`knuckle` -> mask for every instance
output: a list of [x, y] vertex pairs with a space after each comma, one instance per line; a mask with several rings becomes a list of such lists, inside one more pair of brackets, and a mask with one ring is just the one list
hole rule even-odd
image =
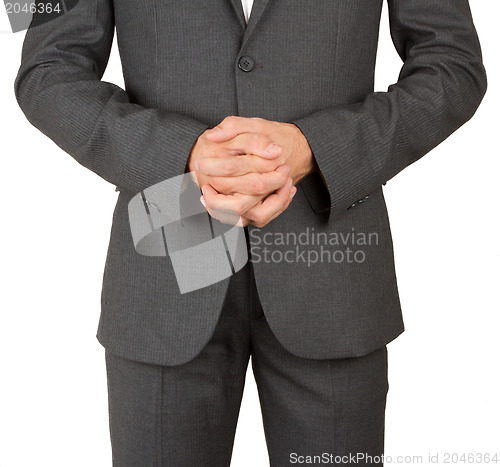
[[254, 222], [256, 226], [260, 228], [265, 226], [267, 222], [267, 220], [264, 216], [260, 215], [256, 215], [254, 218]]
[[264, 173], [276, 171], [276, 170], [279, 165], [279, 163], [275, 160], [260, 159], [258, 162], [261, 164], [261, 169]]
[[251, 154], [260, 149], [261, 144], [260, 143], [261, 137], [259, 134], [255, 133], [245, 133], [243, 134], [242, 135], [243, 141], [246, 145], [246, 150], [247, 154]]
[[243, 205], [241, 204], [237, 204], [239, 205], [235, 205], [234, 208], [233, 208], [236, 214], [241, 215], [245, 213], [245, 209]]
[[246, 205], [244, 201], [243, 200], [236, 202], [235, 208], [236, 212], [241, 215], [242, 214], [246, 212]]
[[261, 180], [257, 180], [252, 183], [252, 189], [256, 194], [261, 195], [265, 194], [266, 190], [266, 186], [265, 183]]
[[236, 170], [236, 163], [234, 160], [230, 159], [227, 160], [223, 162], [223, 172], [228, 175], [234, 173]]
[[[254, 133], [254, 140], [256, 145], [258, 145], [264, 149], [268, 149], [267, 148], [271, 142], [270, 138], [265, 135], [261, 133]], [[259, 123], [258, 122], [255, 126], [259, 129], [261, 129], [263, 124]]]
[[223, 179], [221, 178], [209, 177], [210, 184], [217, 192], [221, 192], [224, 191], [225, 188]]
[[279, 186], [284, 186], [288, 179], [288, 175], [283, 173], [277, 172], [276, 171], [277, 175], [277, 182], [281, 185]]
[[244, 173], [248, 168], [248, 158], [244, 156], [239, 156], [236, 161], [238, 169], [242, 172]]
[[211, 180], [210, 183], [210, 184], [217, 192], [221, 193], [223, 191], [223, 187], [217, 182], [215, 182]]
[[222, 120], [221, 124], [230, 128], [236, 123], [237, 117], [237, 116], [232, 115], [228, 115]]

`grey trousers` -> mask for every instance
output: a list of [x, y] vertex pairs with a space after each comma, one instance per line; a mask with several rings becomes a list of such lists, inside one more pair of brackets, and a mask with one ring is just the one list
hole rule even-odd
[[114, 467], [222, 467], [230, 465], [234, 437], [248, 362], [250, 357], [259, 395], [270, 465], [276, 467], [305, 463], [307, 456], [321, 456], [323, 464], [338, 465], [358, 465], [381, 465], [379, 457], [383, 454], [385, 407], [388, 388], [387, 373], [387, 350], [385, 346], [362, 357], [327, 360], [306, 359], [295, 356], [282, 347], [271, 331], [258, 301], [251, 262], [233, 276], [220, 318], [212, 338], [194, 359], [182, 365], [164, 366], [133, 361], [106, 352], [110, 432]]

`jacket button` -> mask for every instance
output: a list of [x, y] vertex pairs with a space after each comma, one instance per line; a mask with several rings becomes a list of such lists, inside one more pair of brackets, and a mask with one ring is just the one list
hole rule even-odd
[[255, 62], [251, 57], [247, 56], [242, 56], [238, 61], [238, 66], [241, 70], [245, 72], [249, 72], [252, 71], [255, 65]]

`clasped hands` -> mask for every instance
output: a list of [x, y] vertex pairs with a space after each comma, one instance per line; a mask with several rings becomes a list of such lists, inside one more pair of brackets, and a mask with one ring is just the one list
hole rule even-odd
[[307, 174], [318, 169], [310, 147], [305, 137], [297, 126], [293, 124], [266, 120], [258, 117], [249, 118], [236, 116], [228, 116], [219, 124], [201, 134], [193, 146], [187, 164], [187, 170], [195, 173], [197, 183], [201, 188], [203, 194], [200, 199], [210, 215], [224, 223], [242, 226], [251, 224], [260, 228], [265, 226], [288, 208], [297, 189], [294, 185]]

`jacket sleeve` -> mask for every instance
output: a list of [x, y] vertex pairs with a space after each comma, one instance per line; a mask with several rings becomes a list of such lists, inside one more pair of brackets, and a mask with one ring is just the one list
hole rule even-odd
[[324, 196], [330, 199], [322, 204], [330, 219], [335, 218], [435, 147], [473, 116], [486, 91], [487, 82], [478, 39], [467, 0], [388, 0], [391, 35], [396, 49], [404, 63], [397, 83], [390, 86], [387, 92], [372, 92], [362, 102], [323, 109], [292, 122], [301, 129], [311, 147], [327, 189], [323, 189]]
[[190, 150], [198, 137], [209, 126], [188, 116], [164, 111], [157, 108], [148, 108], [130, 102], [127, 93], [118, 86], [101, 80], [108, 62], [114, 34], [114, 16], [112, 0], [81, 0], [73, 9], [49, 21], [35, 14], [24, 40], [21, 63], [14, 85], [17, 101], [29, 121], [81, 164], [119, 188], [136, 193], [155, 183], [183, 173]]

